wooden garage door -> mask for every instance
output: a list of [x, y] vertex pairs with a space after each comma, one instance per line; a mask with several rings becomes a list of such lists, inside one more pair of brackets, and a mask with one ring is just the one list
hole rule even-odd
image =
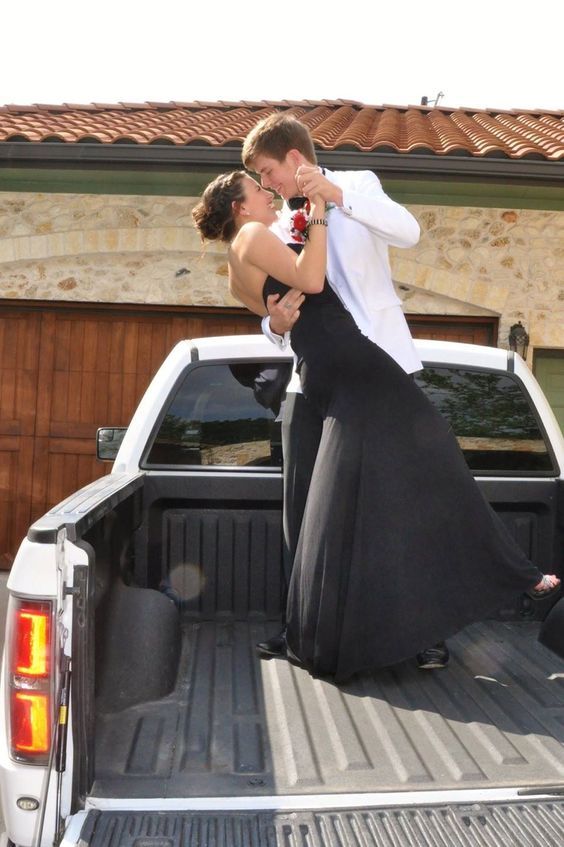
[[0, 566], [5, 567], [10, 563], [10, 556], [27, 528], [31, 517], [32, 483], [39, 352], [37, 341], [39, 336], [41, 320], [39, 314], [11, 313], [0, 312]]
[[108, 472], [112, 466], [98, 462], [95, 456], [95, 431], [101, 425], [126, 425], [152, 376], [175, 343], [183, 338], [261, 331], [258, 318], [236, 309], [183, 310], [119, 307], [77, 307], [39, 303], [13, 305], [4, 301], [0, 307], [0, 567], [7, 568], [30, 524], [55, 504], [82, 486]]
[[414, 338], [454, 341], [458, 342], [491, 346], [497, 346], [498, 328], [499, 318], [486, 316], [482, 317], [419, 315], [406, 315], [411, 332]]
[[[95, 430], [102, 425], [126, 425], [151, 378], [173, 345], [182, 338], [260, 332], [259, 319], [239, 309], [189, 309], [172, 311], [164, 307], [78, 306], [67, 304], [1, 302], [0, 309], [0, 568], [8, 568], [31, 522], [74, 491], [110, 471], [110, 465], [98, 462], [95, 456]], [[497, 328], [496, 321], [419, 316], [407, 316], [414, 336], [495, 344]]]

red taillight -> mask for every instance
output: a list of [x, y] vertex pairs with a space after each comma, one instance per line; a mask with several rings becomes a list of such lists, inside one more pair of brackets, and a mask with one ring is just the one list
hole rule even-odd
[[31, 677], [47, 677], [49, 672], [50, 622], [50, 609], [45, 609], [42, 603], [40, 607], [23, 606], [16, 609], [15, 616], [14, 641], [12, 673], [27, 675]]
[[53, 665], [52, 656], [52, 603], [45, 601], [37, 602], [11, 597], [10, 603], [8, 639], [9, 647], [9, 666], [10, 675], [9, 692], [10, 704], [11, 754], [17, 760], [43, 764], [47, 761], [51, 742], [52, 702], [53, 681], [52, 676]]
[[12, 743], [16, 752], [36, 755], [48, 753], [50, 744], [50, 718], [49, 699], [48, 694], [14, 691], [12, 698], [11, 724], [12, 728]]

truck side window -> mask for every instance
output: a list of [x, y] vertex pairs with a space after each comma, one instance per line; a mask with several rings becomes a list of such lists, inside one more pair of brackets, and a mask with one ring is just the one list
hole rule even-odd
[[518, 380], [511, 375], [453, 367], [431, 366], [416, 375], [417, 382], [453, 428], [470, 469], [478, 475], [523, 475], [542, 472], [548, 475], [557, 473], [543, 433], [533, 411], [533, 407]]
[[169, 405], [147, 456], [146, 466], [182, 466], [191, 465], [280, 467], [282, 463], [281, 436], [281, 407], [292, 368], [290, 362], [239, 362], [229, 364], [203, 363], [189, 369]]

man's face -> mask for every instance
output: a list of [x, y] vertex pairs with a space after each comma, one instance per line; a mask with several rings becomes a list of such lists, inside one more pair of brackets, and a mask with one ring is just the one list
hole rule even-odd
[[301, 162], [297, 161], [296, 155], [297, 151], [290, 151], [282, 161], [260, 154], [253, 160], [253, 169], [259, 177], [263, 188], [272, 190], [286, 200], [299, 194], [296, 182], [295, 175], [297, 168]]

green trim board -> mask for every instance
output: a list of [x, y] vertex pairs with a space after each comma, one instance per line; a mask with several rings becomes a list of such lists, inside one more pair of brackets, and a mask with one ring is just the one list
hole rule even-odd
[[550, 404], [560, 426], [564, 434], [564, 349], [534, 348], [533, 371]]
[[564, 187], [520, 185], [472, 182], [452, 180], [447, 181], [405, 180], [388, 179], [384, 178], [382, 182], [387, 193], [397, 201], [407, 205], [455, 206], [464, 207], [512, 208], [555, 211], [564, 211]]
[[[198, 197], [207, 183], [216, 175], [218, 171], [176, 171], [97, 169], [0, 168], [0, 191], [50, 193], [101, 194], [179, 196]], [[452, 179], [446, 180], [432, 180], [402, 179], [383, 177], [382, 182], [388, 194], [402, 204], [417, 205], [511, 208], [564, 211], [564, 187], [484, 182]]]
[[0, 191], [55, 193], [144, 195], [177, 196], [198, 196], [209, 181], [216, 175], [218, 171], [186, 172], [178, 171], [174, 172], [147, 170], [75, 169], [65, 168], [58, 169], [42, 168], [0, 168]]

